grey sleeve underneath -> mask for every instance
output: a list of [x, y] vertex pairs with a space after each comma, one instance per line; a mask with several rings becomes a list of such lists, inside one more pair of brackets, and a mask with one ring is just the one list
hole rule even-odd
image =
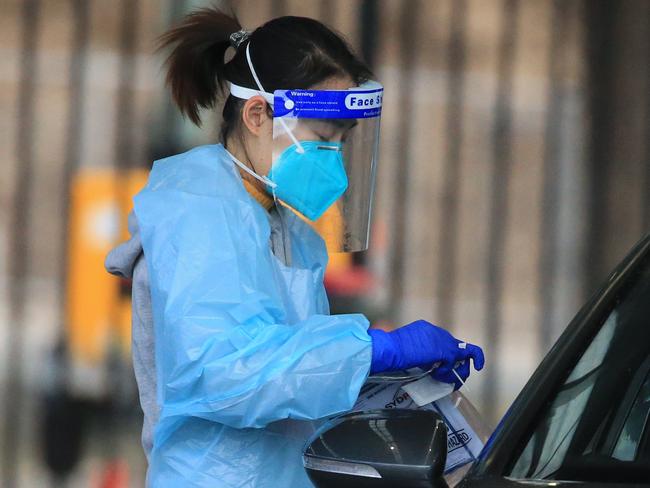
[[142, 442], [145, 453], [148, 459], [152, 448], [154, 427], [159, 417], [159, 409], [156, 399], [156, 384], [155, 349], [153, 321], [150, 290], [148, 275], [144, 254], [140, 253], [134, 266], [132, 290], [132, 351], [134, 372], [137, 380], [141, 406], [144, 414], [144, 420], [142, 436]]

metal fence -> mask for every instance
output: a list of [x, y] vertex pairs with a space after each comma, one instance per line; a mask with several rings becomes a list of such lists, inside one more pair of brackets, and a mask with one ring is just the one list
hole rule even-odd
[[[422, 317], [449, 327], [454, 333], [485, 346], [489, 366], [469, 382], [470, 394], [490, 420], [496, 420], [574, 313], [620, 257], [650, 226], [650, 2], [639, 0], [276, 0], [265, 2], [246, 0], [231, 5], [247, 29], [282, 14], [316, 17], [344, 33], [386, 86], [381, 154], [372, 249], [360, 260], [376, 275], [378, 284], [365, 301], [393, 326]], [[1, 20], [0, 102], [2, 106], [0, 156], [5, 164], [0, 190], [3, 259], [0, 263], [2, 290], [3, 425], [2, 450], [3, 486], [35, 485], [30, 462], [37, 406], [33, 400], [45, 363], [44, 356], [64, 331], [70, 182], [80, 168], [90, 166], [121, 168], [147, 167], [155, 159], [216, 138], [218, 115], [211, 116], [206, 129], [200, 132], [178, 117], [163, 88], [159, 57], [153, 54], [154, 38], [188, 10], [210, 2], [175, 0], [124, 0], [119, 3], [77, 0], [5, 0]]]

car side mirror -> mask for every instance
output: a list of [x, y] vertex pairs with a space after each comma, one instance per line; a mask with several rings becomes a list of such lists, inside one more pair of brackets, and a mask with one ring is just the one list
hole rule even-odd
[[385, 409], [350, 413], [335, 418], [323, 425], [309, 441], [303, 453], [303, 464], [311, 481], [317, 488], [376, 487], [448, 487], [443, 477], [447, 451], [447, 431], [444, 421], [436, 412], [425, 410]]

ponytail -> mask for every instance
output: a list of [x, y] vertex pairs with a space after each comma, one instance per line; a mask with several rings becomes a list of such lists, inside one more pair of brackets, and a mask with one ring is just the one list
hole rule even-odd
[[216, 101], [218, 90], [225, 81], [224, 73], [225, 53], [230, 45], [230, 35], [242, 29], [238, 20], [214, 8], [204, 8], [188, 14], [180, 24], [160, 37], [158, 49], [173, 48], [166, 60], [167, 71], [166, 83], [170, 87], [173, 99], [183, 114], [189, 117], [194, 124], [201, 126], [199, 108], [212, 108]]

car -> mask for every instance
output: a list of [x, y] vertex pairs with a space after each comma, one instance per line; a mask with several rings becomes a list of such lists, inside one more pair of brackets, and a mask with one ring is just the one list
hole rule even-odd
[[[650, 238], [649, 234], [639, 242], [577, 314], [539, 366], [491, 435], [477, 459], [457, 486], [464, 488], [487, 488], [533, 486], [563, 487], [578, 484], [589, 487], [609, 487], [650, 486]], [[313, 436], [303, 452], [303, 464], [315, 487], [447, 487], [443, 472], [447, 455], [447, 431], [441, 418], [435, 411], [381, 409], [346, 414], [329, 421]]]

